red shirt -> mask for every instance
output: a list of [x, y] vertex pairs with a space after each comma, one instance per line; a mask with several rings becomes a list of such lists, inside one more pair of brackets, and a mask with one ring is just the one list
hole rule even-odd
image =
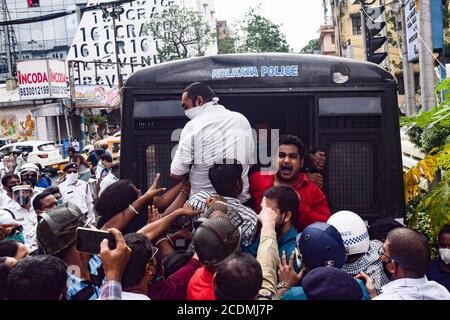
[[186, 300], [186, 295], [187, 287], [191, 277], [197, 269], [201, 267], [200, 263], [196, 258], [192, 258], [187, 264], [171, 275], [166, 279], [162, 281], [152, 283], [149, 288], [148, 295], [152, 300]]
[[187, 289], [187, 300], [215, 300], [214, 290], [213, 279], [214, 274], [209, 272], [205, 267], [201, 267], [196, 271], [189, 282]]
[[[298, 181], [294, 184], [290, 186], [301, 195], [299, 210], [295, 226], [298, 232], [302, 231], [309, 225], [315, 222], [326, 222], [331, 215], [326, 196], [323, 193], [318, 186], [317, 186], [307, 178], [306, 174], [300, 173]], [[262, 210], [260, 205], [263, 197], [263, 193], [274, 185], [275, 179], [275, 175], [260, 174], [262, 172], [256, 172], [250, 176], [249, 180], [250, 186], [250, 193], [255, 202], [255, 212], [259, 213]]]

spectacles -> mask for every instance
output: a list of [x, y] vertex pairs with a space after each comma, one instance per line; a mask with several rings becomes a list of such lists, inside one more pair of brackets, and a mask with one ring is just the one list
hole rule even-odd
[[399, 260], [386, 255], [384, 252], [384, 248], [382, 247], [380, 247], [378, 251], [378, 253], [380, 257], [384, 256], [389, 260], [388, 263], [392, 261], [394, 261], [399, 264], [401, 264]]

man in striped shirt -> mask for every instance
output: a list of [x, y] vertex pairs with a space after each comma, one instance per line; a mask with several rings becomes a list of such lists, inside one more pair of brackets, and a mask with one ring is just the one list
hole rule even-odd
[[[242, 204], [237, 198], [237, 197], [242, 191], [243, 182], [241, 177], [243, 169], [242, 164], [237, 164], [235, 160], [224, 159], [221, 164], [214, 164], [209, 170], [209, 178], [217, 194], [223, 197], [226, 201], [229, 208], [231, 222], [234, 224], [238, 224], [240, 220], [236, 215], [239, 214], [244, 221], [241, 227], [242, 232], [241, 239], [241, 245], [245, 247], [250, 245], [254, 241], [257, 230], [257, 214], [251, 209]], [[202, 191], [193, 195], [187, 202], [194, 210], [204, 211], [206, 208], [206, 203], [209, 198], [216, 194], [206, 191]]]

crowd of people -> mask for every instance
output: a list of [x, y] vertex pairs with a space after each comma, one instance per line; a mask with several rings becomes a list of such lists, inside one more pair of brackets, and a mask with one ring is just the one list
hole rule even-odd
[[[69, 149], [70, 162], [65, 166], [63, 179], [55, 186], [38, 187], [41, 171], [34, 164], [23, 163], [17, 171], [3, 174], [0, 219], [0, 299], [139, 300], [321, 300], [337, 299], [354, 300], [450, 299], [450, 226], [445, 226], [439, 235], [439, 259], [431, 261], [427, 237], [391, 219], [380, 220], [368, 227], [357, 213], [349, 211], [331, 212], [323, 189], [323, 178], [320, 173], [327, 161], [323, 152], [308, 153], [300, 138], [287, 134], [279, 136], [276, 170], [268, 171], [250, 162], [253, 147], [250, 123], [242, 114], [230, 111], [220, 104], [213, 91], [204, 83], [193, 83], [182, 92], [182, 107], [190, 120], [181, 133], [180, 142], [170, 165], [171, 176], [178, 183], [169, 189], [160, 186], [160, 174], [156, 176], [149, 189], [143, 193], [129, 180], [121, 179], [119, 163], [114, 161], [106, 146], [97, 149], [87, 161], [73, 148]], [[116, 245], [111, 247], [106, 239], [100, 243], [99, 255], [77, 250], [77, 231], [79, 227], [106, 230], [114, 236]], [[212, 131], [234, 134], [232, 146], [215, 139], [207, 139]], [[213, 150], [221, 149], [220, 158]], [[95, 184], [89, 184], [87, 179], [95, 179]]]

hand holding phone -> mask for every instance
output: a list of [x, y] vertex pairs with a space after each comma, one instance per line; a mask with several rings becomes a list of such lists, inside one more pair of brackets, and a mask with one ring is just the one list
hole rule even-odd
[[100, 254], [100, 244], [102, 240], [107, 239], [109, 248], [112, 250], [116, 248], [116, 241], [115, 237], [112, 233], [102, 230], [87, 228], [80, 227], [77, 228], [76, 247], [77, 251], [92, 254]]

